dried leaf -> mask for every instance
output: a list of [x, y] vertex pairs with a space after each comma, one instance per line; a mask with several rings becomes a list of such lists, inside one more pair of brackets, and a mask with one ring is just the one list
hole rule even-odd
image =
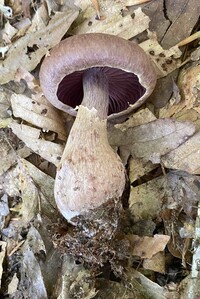
[[161, 161], [166, 168], [170, 168], [174, 169], [183, 170], [188, 172], [192, 174], [200, 174], [200, 153], [199, 149], [200, 143], [200, 131], [190, 138], [183, 144], [169, 153], [162, 157]]
[[60, 162], [61, 158], [64, 148], [62, 145], [48, 141], [41, 139], [40, 140], [40, 135], [41, 131], [38, 129], [30, 127], [26, 125], [22, 125], [15, 123], [11, 123], [10, 127], [15, 135], [25, 143], [27, 147], [28, 147], [34, 152], [38, 154], [43, 158], [57, 166], [58, 166], [59, 162]]
[[139, 294], [141, 295], [134, 298], [145, 298], [164, 299], [168, 298], [172, 299], [176, 299], [180, 297], [179, 296], [178, 292], [172, 292], [168, 291], [165, 287], [162, 287], [158, 284], [149, 279], [141, 273], [137, 271], [132, 268], [127, 268], [126, 275], [127, 273], [127, 278], [129, 282], [129, 284], [133, 286], [133, 290], [134, 289], [140, 290]]
[[21, 216], [21, 223], [28, 223], [35, 217], [38, 212], [42, 213], [53, 220], [57, 218], [59, 214], [56, 207], [53, 190], [54, 184], [54, 179], [49, 176], [45, 174], [29, 162], [23, 159], [19, 159], [16, 167], [8, 171], [0, 177], [0, 185], [3, 190], [11, 197], [18, 196], [21, 200], [18, 206], [15, 207], [15, 209]]
[[[30, 248], [26, 248], [28, 249], [23, 252], [23, 257], [21, 266], [20, 270], [20, 274], [19, 289], [23, 290], [22, 294], [28, 298], [39, 298], [48, 299], [47, 294], [45, 286], [44, 281], [39, 263], [36, 258], [34, 254]], [[24, 285], [26, 285], [26, 290], [24, 290]]]
[[19, 117], [24, 120], [36, 126], [48, 131], [50, 130], [58, 133], [58, 137], [61, 139], [66, 140], [66, 136], [64, 120], [61, 116], [58, 110], [53, 107], [49, 102], [45, 101], [45, 104], [42, 103], [42, 97], [40, 97], [40, 100], [32, 99], [22, 94], [13, 94], [11, 97], [11, 102], [14, 116]]
[[132, 115], [124, 122], [120, 124], [116, 124], [115, 126], [116, 128], [121, 130], [122, 131], [126, 131], [127, 129], [135, 127], [143, 124], [148, 123], [156, 119], [155, 115], [147, 108], [143, 108], [145, 109], [142, 109]]
[[[196, 119], [200, 118], [200, 110], [198, 106], [200, 91], [200, 66], [198, 65], [194, 65], [182, 70], [180, 74], [178, 79], [178, 83], [179, 91], [181, 95], [181, 100], [177, 102], [174, 98], [174, 97], [171, 99], [169, 104], [162, 108], [159, 112], [159, 116], [163, 118], [164, 117], [172, 117], [178, 119], [179, 119], [180, 115], [185, 115], [184, 120], [190, 120], [191, 116], [192, 111], [195, 110], [198, 112], [194, 115], [196, 115]], [[190, 110], [188, 114], [187, 110]]]
[[195, 127], [192, 123], [186, 122], [182, 123], [172, 119], [159, 119], [143, 125], [134, 128], [130, 128], [123, 132], [118, 129], [114, 128], [109, 132], [109, 140], [110, 144], [116, 146], [120, 146], [120, 150], [124, 150], [128, 151], [133, 157], [138, 158], [142, 158], [146, 161], [152, 161], [152, 163], [159, 163], [161, 156], [169, 152], [183, 143], [195, 132]]
[[145, 259], [143, 262], [143, 267], [146, 269], [152, 270], [153, 271], [165, 274], [165, 257], [164, 252], [159, 252], [154, 255], [153, 255], [151, 259]]
[[6, 248], [7, 244], [6, 242], [0, 241], [0, 285], [1, 287], [1, 283], [2, 275], [4, 270], [3, 269], [3, 264], [6, 252]]
[[13, 295], [17, 290], [18, 282], [19, 284], [19, 278], [18, 280], [17, 275], [15, 272], [14, 276], [13, 276], [11, 281], [8, 286], [8, 293], [9, 295]]
[[157, 38], [153, 34], [149, 34], [150, 38], [139, 44], [143, 49], [143, 50], [151, 55], [151, 58], [154, 63], [157, 73], [158, 77], [164, 77], [169, 74], [182, 65], [182, 61], [181, 59], [182, 53], [179, 49], [178, 46], [171, 47], [171, 48], [166, 50], [162, 48], [162, 46], [158, 43]]
[[14, 150], [11, 145], [9, 141], [4, 133], [0, 134], [0, 141], [1, 145], [0, 149], [0, 153], [2, 160], [0, 166], [0, 175], [1, 175], [5, 172], [12, 166], [15, 164], [20, 157], [24, 158], [30, 155], [30, 153], [31, 153], [29, 149], [25, 147]]
[[157, 165], [156, 165], [149, 161], [150, 162], [145, 162], [141, 159], [135, 159], [131, 157], [131, 159], [129, 161], [129, 175], [130, 183], [132, 183], [137, 180], [141, 177], [145, 175], [157, 167]]
[[6, 218], [9, 214], [10, 213], [8, 203], [8, 196], [9, 195], [5, 194], [1, 197], [0, 202], [0, 229], [1, 231], [4, 227], [6, 223]]
[[7, 57], [2, 61], [0, 61], [0, 71], [1, 75], [0, 80], [0, 84], [4, 84], [11, 80], [13, 80], [18, 67], [22, 66], [23, 67], [30, 71], [34, 69], [40, 61], [42, 57], [46, 54], [49, 49], [58, 44], [61, 39], [77, 16], [79, 12], [74, 10], [70, 9], [68, 11], [62, 12], [56, 12], [52, 17], [47, 26], [43, 26], [42, 30], [36, 30], [32, 32], [31, 31], [30, 27], [29, 30], [30, 33], [22, 37], [12, 44], [7, 54]]
[[80, 290], [81, 294], [81, 298], [85, 299], [89, 299], [94, 298], [97, 293], [94, 286], [94, 281], [89, 271], [88, 271], [81, 265], [77, 265], [70, 256], [66, 255], [64, 255], [64, 261], [62, 269], [62, 284], [60, 292], [58, 299], [68, 298], [77, 296], [77, 290]]
[[92, 3], [88, 2], [87, 3], [77, 0], [79, 1], [75, 1], [76, 5], [81, 7], [83, 11], [75, 23], [72, 29], [71, 34], [79, 34], [93, 32], [100, 32], [110, 34], [117, 35], [126, 39], [129, 39], [148, 29], [148, 26], [150, 21], [149, 17], [142, 12], [141, 8], [137, 8], [134, 12], [135, 15], [134, 18], [129, 14], [125, 16], [122, 16], [121, 12], [124, 7], [124, 5], [118, 1], [114, 1], [111, 6], [110, 1], [103, 1], [101, 7], [101, 11], [103, 11], [103, 15], [104, 19], [100, 21], [95, 20], [96, 11], [89, 5]]
[[161, 211], [162, 205], [162, 201], [166, 192], [164, 187], [166, 183], [165, 182], [165, 178], [163, 177], [159, 177], [148, 182], [140, 185], [136, 187], [131, 187], [131, 190], [129, 198], [129, 207], [131, 214], [133, 217], [135, 222], [142, 220], [152, 219], [156, 218], [160, 211]]
[[141, 257], [142, 258], [151, 258], [157, 253], [164, 250], [170, 238], [170, 236], [158, 234], [156, 234], [152, 237], [148, 237], [146, 236], [142, 237], [135, 235], [130, 235], [130, 234], [126, 236], [130, 242], [132, 249], [132, 255]]
[[166, 32], [163, 38], [162, 43], [165, 48], [168, 48], [176, 44], [182, 40], [190, 35], [192, 30], [198, 21], [199, 16], [200, 12], [199, 4], [199, 0], [178, 0], [174, 1], [172, 0], [168, 0], [166, 3], [166, 13], [171, 23]]

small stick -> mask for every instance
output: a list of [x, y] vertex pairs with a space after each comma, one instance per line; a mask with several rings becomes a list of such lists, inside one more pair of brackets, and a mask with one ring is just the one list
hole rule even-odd
[[150, 0], [127, 0], [125, 4], [125, 6], [131, 6], [143, 4], [152, 1]]
[[176, 45], [179, 47], [186, 45], [191, 42], [199, 38], [200, 38], [200, 31], [199, 31], [195, 33], [181, 41]]
[[23, 240], [21, 241], [17, 244], [15, 248], [13, 248], [13, 249], [8, 255], [9, 257], [13, 255], [23, 244], [25, 241], [26, 240]]
[[97, 0], [92, 0], [94, 6], [97, 13], [97, 19], [100, 20], [104, 19], [100, 14], [100, 8], [99, 1]]

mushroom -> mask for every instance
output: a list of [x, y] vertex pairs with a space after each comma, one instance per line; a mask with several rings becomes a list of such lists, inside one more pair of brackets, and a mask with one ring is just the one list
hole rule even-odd
[[103, 210], [108, 208], [111, 214], [119, 208], [119, 204], [125, 185], [125, 169], [119, 157], [109, 145], [107, 137], [107, 120], [117, 120], [129, 114], [137, 107], [143, 103], [153, 90], [156, 82], [156, 75], [149, 57], [140, 47], [132, 42], [115, 36], [98, 33], [72, 36], [60, 42], [43, 61], [40, 72], [40, 81], [43, 92], [47, 99], [57, 108], [75, 116], [77, 114], [75, 121], [70, 133], [56, 174], [54, 192], [58, 208], [64, 217], [71, 223], [75, 225], [77, 217], [88, 217], [95, 209], [95, 215], [101, 216]]

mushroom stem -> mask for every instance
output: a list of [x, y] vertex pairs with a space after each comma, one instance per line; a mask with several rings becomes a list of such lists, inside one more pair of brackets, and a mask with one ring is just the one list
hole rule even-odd
[[88, 108], [89, 109], [95, 108], [97, 111], [97, 115], [102, 119], [107, 119], [108, 109], [109, 100], [108, 87], [108, 80], [106, 75], [102, 68], [97, 67], [89, 69], [84, 73], [83, 78], [83, 83], [84, 97], [82, 103], [82, 105]]
[[[107, 114], [109, 101], [108, 90], [108, 84], [106, 78], [102, 69], [98, 68], [90, 69], [83, 77], [84, 98], [79, 108], [76, 119], [70, 133], [57, 173], [55, 181], [55, 200], [60, 211], [66, 219], [72, 223], [76, 223], [74, 217], [87, 214], [100, 208], [100, 210], [109, 209], [113, 210], [115, 215], [116, 210], [112, 207], [114, 206], [118, 209], [120, 200], [125, 186], [125, 172], [123, 164], [117, 154], [113, 151], [108, 142], [107, 135]], [[104, 215], [99, 212], [98, 215]]]

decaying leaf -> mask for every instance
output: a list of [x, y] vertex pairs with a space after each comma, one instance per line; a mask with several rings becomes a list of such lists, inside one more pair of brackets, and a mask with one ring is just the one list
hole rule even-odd
[[136, 187], [131, 187], [130, 195], [129, 200], [129, 206], [131, 214], [136, 222], [140, 220], [151, 219], [152, 219], [156, 218], [162, 207], [162, 201], [165, 194], [165, 181], [164, 177], [159, 177]]
[[129, 268], [126, 273], [129, 284], [131, 284], [133, 289], [139, 290], [139, 296], [135, 298], [145, 298], [164, 299], [168, 298], [173, 299], [177, 299], [179, 296], [178, 292], [171, 292], [164, 287], [162, 287], [158, 284], [149, 279], [141, 273], [140, 272], [133, 269], [134, 268]]
[[19, 284], [19, 278], [18, 280], [17, 275], [15, 272], [14, 276], [13, 276], [11, 281], [8, 286], [8, 293], [9, 295], [13, 295], [17, 290], [18, 282]]
[[151, 171], [157, 167], [157, 165], [152, 163], [153, 162], [147, 161], [149, 162], [144, 162], [143, 159], [136, 158], [132, 158], [132, 156], [129, 161], [129, 175], [130, 183], [132, 183], [141, 177], [147, 174]]
[[7, 90], [3, 88], [0, 88], [0, 129], [6, 127], [10, 122], [11, 124], [12, 120], [10, 116], [10, 101], [11, 91]]
[[143, 108], [145, 109], [142, 109], [132, 115], [124, 122], [120, 124], [116, 124], [115, 126], [116, 128], [121, 130], [122, 131], [126, 131], [127, 129], [135, 127], [143, 124], [148, 123], [156, 119], [155, 115], [147, 108]]
[[200, 132], [197, 132], [195, 135], [190, 138], [184, 143], [169, 153], [162, 157], [161, 161], [166, 168], [170, 168], [175, 169], [186, 171], [193, 174], [200, 174], [200, 153], [199, 149], [200, 145]]
[[182, 123], [172, 119], [158, 119], [147, 124], [143, 124], [143, 125], [132, 128], [130, 128], [123, 132], [118, 129], [114, 128], [109, 132], [109, 141], [112, 146], [120, 146], [120, 151], [124, 150], [134, 157], [137, 158], [142, 158], [146, 161], [152, 161], [152, 163], [160, 163], [160, 157], [178, 146], [183, 143], [195, 132], [195, 128], [193, 124], [188, 122], [184, 122]]
[[132, 249], [132, 255], [141, 257], [142, 258], [151, 258], [157, 253], [164, 250], [170, 238], [170, 236], [164, 235], [160, 235], [156, 234], [152, 237], [142, 236], [144, 237], [142, 237], [135, 235], [130, 234], [126, 236], [130, 242]]
[[18, 124], [13, 122], [10, 126], [10, 127], [15, 135], [26, 144], [27, 148], [28, 147], [34, 152], [38, 154], [43, 158], [57, 166], [59, 165], [64, 148], [65, 147], [60, 144], [54, 143], [40, 138], [41, 131], [38, 129], [25, 125]]
[[6, 242], [0, 241], [0, 285], [1, 287], [1, 282], [3, 271], [3, 264], [6, 252], [6, 248], [7, 244]]
[[165, 255], [163, 251], [161, 251], [159, 252], [152, 256], [153, 257], [149, 259], [145, 259], [143, 262], [143, 266], [146, 270], [147, 269], [157, 272], [162, 273], [164, 274], [166, 270], [165, 259]]
[[123, 17], [121, 12], [124, 8], [124, 4], [119, 1], [113, 1], [112, 6], [110, 4], [110, 0], [102, 1], [101, 6], [101, 10], [104, 19], [100, 21], [95, 19], [96, 14], [95, 10], [91, 5], [91, 1], [84, 1], [76, 0], [75, 3], [78, 6], [82, 8], [82, 12], [75, 22], [70, 33], [73, 34], [77, 34], [93, 32], [100, 32], [110, 34], [117, 35], [126, 39], [129, 39], [148, 29], [148, 26], [150, 21], [149, 17], [142, 12], [141, 8], [137, 8], [134, 12], [135, 15], [134, 18], [129, 14]]
[[15, 150], [14, 149], [11, 144], [7, 138], [5, 133], [2, 130], [0, 133], [0, 144], [1, 142], [0, 150], [0, 154], [2, 158], [2, 160], [0, 166], [0, 175], [1, 175], [5, 172], [12, 166], [17, 163], [17, 161], [20, 157], [23, 158], [24, 158], [30, 155], [31, 152], [30, 151], [27, 147], [19, 147], [19, 149]]
[[38, 30], [34, 27], [32, 32], [31, 26], [29, 29], [29, 33], [20, 38], [15, 42], [11, 46], [8, 51], [6, 57], [3, 61], [0, 61], [0, 71], [1, 75], [0, 80], [0, 84], [4, 84], [11, 80], [13, 80], [18, 67], [22, 66], [30, 71], [34, 69], [40, 61], [43, 56], [46, 55], [47, 51], [54, 46], [59, 43], [59, 42], [77, 16], [79, 11], [73, 10], [70, 7], [68, 11], [60, 12], [55, 12], [51, 19], [47, 25], [43, 23], [42, 26], [40, 22], [40, 29]]
[[192, 29], [198, 21], [199, 16], [200, 12], [199, 4], [198, 0], [180, 0], [172, 1], [174, 0], [170, 0], [166, 2], [166, 13], [170, 21], [170, 25], [167, 29], [167, 31], [164, 36], [162, 41], [163, 47], [168, 48], [176, 44], [191, 34]]
[[58, 299], [70, 298], [74, 298], [76, 297], [85, 299], [89, 299], [94, 298], [97, 293], [94, 286], [94, 281], [89, 271], [88, 271], [81, 265], [77, 265], [72, 258], [68, 255], [64, 255], [64, 261], [62, 269], [62, 278], [61, 289], [59, 293]]
[[23, 159], [19, 159], [17, 167], [11, 169], [5, 173], [0, 177], [0, 185], [3, 190], [12, 197], [18, 196], [20, 200], [18, 205], [14, 209], [20, 216], [21, 222], [28, 223], [38, 214], [36, 213], [41, 213], [51, 218], [52, 220], [57, 218], [59, 214], [55, 205], [53, 191], [54, 180], [49, 176], [45, 174], [36, 167], [29, 162]]
[[159, 44], [155, 35], [151, 33], [150, 35], [149, 33], [149, 39], [148, 39], [143, 42], [139, 44], [146, 52], [150, 54], [156, 68], [157, 73], [158, 77], [163, 77], [169, 74], [182, 65], [182, 61], [181, 59], [182, 53], [178, 47], [179, 46], [170, 47], [172, 48], [164, 50], [160, 44]]
[[173, 117], [177, 119], [181, 117], [181, 115], [184, 115], [184, 120], [194, 120], [194, 118], [191, 119], [191, 114], [194, 115], [194, 109], [197, 113], [195, 115], [195, 119], [198, 119], [200, 117], [199, 115], [200, 111], [199, 106], [200, 84], [200, 66], [195, 64], [194, 65], [187, 67], [181, 71], [178, 79], [178, 83], [179, 91], [181, 96], [181, 100], [177, 102], [172, 99], [169, 103], [169, 104], [162, 108], [159, 112], [159, 116], [162, 117]]
[[0, 202], [0, 229], [1, 231], [4, 227], [6, 223], [6, 218], [9, 214], [10, 213], [8, 203], [8, 196], [9, 195], [5, 194], [1, 197]]
[[[22, 294], [28, 298], [41, 298], [48, 299], [47, 294], [45, 286], [43, 277], [42, 276], [40, 265], [35, 256], [31, 248], [27, 248], [23, 253], [23, 257], [20, 270], [20, 279], [19, 283], [18, 290], [15, 295], [16, 296], [22, 296]], [[24, 285], [26, 285], [26, 289], [24, 289]]]
[[66, 140], [66, 135], [64, 119], [59, 113], [59, 111], [54, 108], [49, 102], [42, 100], [42, 94], [40, 100], [32, 99], [22, 94], [13, 94], [11, 97], [11, 102], [14, 116], [22, 119], [36, 126], [42, 128], [45, 132], [50, 130], [58, 133], [58, 137], [61, 139]]

